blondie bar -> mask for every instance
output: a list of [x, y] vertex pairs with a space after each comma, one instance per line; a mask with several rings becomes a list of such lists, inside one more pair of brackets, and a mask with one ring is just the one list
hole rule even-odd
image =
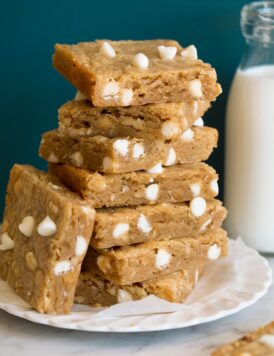
[[163, 140], [155, 140], [135, 138], [107, 138], [102, 136], [71, 138], [62, 134], [57, 129], [44, 134], [40, 146], [40, 156], [49, 162], [54, 163], [66, 163], [80, 168], [107, 173], [122, 173], [143, 170], [150, 170], [151, 173], [162, 173], [162, 165], [166, 166], [173, 165], [177, 163], [196, 163], [207, 159], [217, 144], [218, 136], [217, 130], [209, 127], [195, 127], [184, 132], [180, 138], [167, 143]]
[[185, 51], [176, 41], [166, 40], [154, 40], [150, 41], [108, 41], [84, 42], [74, 45], [56, 44], [53, 59], [53, 65], [64, 77], [92, 102], [94, 106], [118, 106], [141, 105], [150, 103], [188, 101], [195, 99], [210, 101], [214, 100], [221, 92], [221, 86], [216, 82], [217, 78], [215, 70], [209, 65], [191, 56], [187, 56]]
[[200, 118], [210, 106], [210, 102], [204, 101], [178, 102], [155, 104], [151, 104], [139, 106], [99, 108], [93, 106], [90, 101], [84, 100], [77, 101], [73, 100], [60, 107], [58, 112], [59, 122], [59, 131], [72, 137], [86, 136], [86, 137], [99, 135], [111, 138], [119, 137], [156, 138], [168, 140], [179, 136], [190, 127], [198, 119], [197, 124], [201, 125], [204, 122]]
[[246, 335], [240, 339], [230, 344], [223, 346], [214, 352], [213, 351], [212, 356], [270, 356], [274, 356], [274, 320], [272, 322]]
[[118, 303], [141, 299], [152, 294], [160, 298], [165, 299], [171, 302], [182, 303], [190, 294], [194, 288], [203, 272], [205, 266], [202, 264], [196, 266], [193, 261], [192, 265], [183, 270], [175, 272], [165, 276], [155, 278], [142, 282], [121, 286], [116, 285], [106, 280], [96, 273], [88, 272], [81, 272], [75, 295], [75, 302], [81, 304], [96, 306], [109, 306]]
[[[175, 165], [170, 167], [163, 168], [163, 173], [157, 175], [144, 171], [115, 174], [102, 174], [85, 170], [68, 165], [56, 164], [51, 163], [49, 166], [49, 171], [56, 176], [68, 187], [79, 194], [90, 204], [96, 208], [122, 206], [132, 206], [167, 202], [178, 203], [191, 200], [194, 197], [198, 195], [206, 199], [210, 199], [218, 195], [218, 176], [213, 168], [204, 163]], [[155, 189], [157, 194], [151, 197], [150, 191]]]
[[153, 241], [146, 242], [132, 246], [126, 246], [103, 251], [99, 253], [89, 248], [83, 264], [83, 271], [95, 271], [108, 280], [119, 285], [125, 285], [134, 283], [169, 274], [187, 268], [195, 259], [195, 263], [203, 263], [207, 261], [217, 260], [218, 258], [227, 254], [228, 241], [226, 232], [220, 228], [215, 230], [210, 230], [198, 238], [194, 237], [184, 237], [171, 240]]
[[152, 240], [161, 240], [172, 239], [187, 236], [193, 236], [197, 237], [209, 229], [214, 229], [220, 227], [226, 216], [226, 210], [219, 200], [213, 200], [205, 201], [202, 197], [194, 198], [191, 202], [177, 204], [171, 203], [165, 203], [153, 205], [146, 205], [129, 208], [119, 208], [97, 209], [93, 233], [90, 242], [94, 249], [103, 249], [118, 246], [124, 246]]
[[37, 170], [31, 166], [15, 165], [11, 171], [7, 194], [0, 248], [1, 256], [10, 253], [11, 265], [7, 267], [7, 263], [2, 268], [2, 275], [23, 299], [35, 309], [42, 313], [59, 314], [68, 313], [73, 303], [75, 291], [83, 259], [85, 255], [93, 229], [95, 211], [91, 208], [77, 195], [71, 192], [57, 180], [57, 178]]

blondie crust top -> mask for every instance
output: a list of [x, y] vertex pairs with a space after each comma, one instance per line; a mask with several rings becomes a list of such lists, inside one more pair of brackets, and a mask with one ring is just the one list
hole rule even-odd
[[216, 72], [210, 65], [198, 59], [195, 51], [189, 51], [189, 48], [183, 49], [176, 41], [168, 40], [150, 40], [146, 41], [106, 41], [82, 42], [74, 45], [56, 44], [53, 59], [53, 66], [87, 98], [92, 101], [94, 106], [123, 106], [174, 101], [180, 101], [197, 99], [211, 101], [215, 99], [221, 92], [221, 87], [217, 82]]

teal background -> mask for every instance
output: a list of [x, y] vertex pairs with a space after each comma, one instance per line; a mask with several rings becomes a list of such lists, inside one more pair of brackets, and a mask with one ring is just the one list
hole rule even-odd
[[234, 72], [241, 57], [243, 42], [239, 25], [240, 8], [247, 2], [239, 0], [200, 0], [192, 1], [168, 0], [126, 1], [90, 0], [80, 1], [72, 0], [52, 1], [18, 0], [1, 2], [0, 22], [1, 42], [0, 49], [1, 86], [0, 155], [0, 214], [2, 214], [5, 192], [9, 171], [14, 163], [29, 163], [41, 168], [46, 168], [46, 164], [37, 156], [40, 137], [42, 132], [57, 127], [57, 108], [74, 96], [75, 90], [50, 66], [54, 43], [72, 43], [103, 38], [112, 39], [139, 39], [170, 38], [178, 40], [183, 46], [194, 43], [198, 49], [199, 57], [215, 66], [224, 92], [206, 115], [206, 123], [220, 130], [219, 148], [215, 151], [210, 161], [222, 176], [223, 164], [224, 113], [228, 90]]

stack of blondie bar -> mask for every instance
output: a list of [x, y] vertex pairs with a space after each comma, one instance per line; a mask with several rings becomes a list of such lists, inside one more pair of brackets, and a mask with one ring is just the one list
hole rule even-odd
[[[214, 68], [197, 58], [197, 52], [194, 46], [183, 48], [175, 41], [154, 40], [150, 41], [101, 41], [80, 43], [76, 45], [57, 45], [53, 59], [54, 67], [78, 89], [75, 99], [63, 105], [59, 110], [59, 128], [43, 135], [39, 155], [49, 162], [49, 174], [40, 172], [29, 166], [15, 166], [11, 174], [4, 223], [4, 232], [8, 253], [4, 256], [10, 263], [0, 265], [0, 272], [31, 305], [41, 312], [59, 313], [68, 312], [74, 300], [79, 303], [106, 306], [120, 302], [139, 299], [151, 294], [175, 302], [182, 302], [191, 292], [207, 264], [227, 254], [227, 236], [221, 225], [227, 213], [221, 202], [215, 198], [218, 194], [218, 176], [213, 168], [204, 163], [217, 145], [218, 134], [216, 129], [204, 126], [202, 116], [221, 91]], [[12, 212], [20, 201], [20, 213], [10, 224]], [[25, 268], [17, 267], [22, 262]]]

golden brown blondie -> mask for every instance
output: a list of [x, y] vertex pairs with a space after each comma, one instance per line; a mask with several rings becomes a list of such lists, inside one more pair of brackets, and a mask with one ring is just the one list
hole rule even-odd
[[223, 346], [214, 352], [213, 351], [212, 356], [274, 356], [274, 321], [246, 335], [240, 339], [230, 344]]
[[[85, 255], [93, 229], [95, 211], [91, 208], [77, 195], [72, 193], [53, 176], [37, 170], [31, 166], [15, 165], [11, 171], [7, 194], [0, 248], [0, 259], [4, 261], [1, 270], [1, 274], [24, 300], [41, 313], [59, 314], [68, 313], [73, 303], [75, 291], [83, 259]], [[8, 258], [13, 262], [8, 266]], [[2, 257], [8, 253], [11, 256]]]
[[106, 279], [118, 285], [123, 285], [135, 283], [164, 275], [187, 268], [193, 260], [196, 263], [202, 263], [215, 260], [227, 254], [228, 242], [226, 231], [220, 229], [210, 230], [198, 238], [194, 237], [184, 237], [171, 240], [151, 241], [131, 246], [126, 246], [103, 251], [99, 253], [89, 249], [83, 264], [83, 271], [91, 271], [96, 272]]
[[[93, 172], [65, 164], [56, 164], [50, 163], [48, 171], [55, 175], [68, 187], [79, 194], [95, 208], [125, 206], [132, 206], [167, 202], [178, 203], [189, 201], [194, 197], [198, 195], [206, 199], [214, 198], [218, 193], [218, 176], [213, 168], [204, 163], [188, 164], [176, 165], [164, 168], [162, 174], [155, 174], [144, 171], [133, 172], [117, 174], [102, 174], [97, 172]], [[154, 188], [155, 192], [154, 196], [151, 194]]]
[[49, 162], [54, 163], [66, 163], [80, 168], [107, 173], [122, 173], [143, 170], [149, 170], [153, 173], [161, 173], [162, 169], [161, 165], [167, 166], [179, 163], [196, 163], [207, 159], [217, 144], [218, 136], [217, 130], [209, 127], [195, 127], [186, 131], [180, 138], [167, 143], [162, 140], [155, 140], [135, 138], [107, 138], [102, 136], [71, 138], [62, 134], [57, 129], [44, 134], [40, 146], [40, 156]]
[[192, 125], [197, 119], [197, 124], [202, 125], [203, 121], [200, 118], [210, 106], [210, 103], [205, 101], [177, 102], [155, 104], [151, 104], [139, 106], [119, 107], [94, 107], [90, 101], [84, 100], [78, 101], [74, 100], [68, 102], [59, 108], [58, 112], [59, 124], [59, 131], [72, 137], [86, 136], [85, 137], [102, 135], [111, 138], [118, 137], [157, 138], [167, 140], [178, 137]]
[[150, 41], [109, 41], [83, 42], [75, 45], [57, 44], [53, 58], [53, 65], [63, 76], [92, 102], [94, 106], [119, 106], [140, 105], [151, 103], [185, 101], [196, 99], [212, 101], [221, 93], [221, 88], [217, 81], [216, 72], [210, 65], [192, 57], [182, 55], [183, 48], [175, 41], [167, 40], [154, 40]]
[[197, 237], [206, 231], [220, 227], [226, 216], [226, 210], [220, 201], [214, 199], [206, 201], [202, 197], [194, 198], [190, 202], [177, 204], [171, 203], [165, 203], [153, 205], [146, 205], [127, 208], [119, 208], [97, 209], [93, 233], [90, 242], [91, 246], [95, 249], [103, 249], [118, 246], [125, 246], [153, 240], [164, 240], [177, 238], [181, 238], [185, 236], [193, 236]]
[[188, 297], [195, 287], [204, 270], [205, 266], [203, 264], [197, 265], [193, 262], [189, 267], [183, 270], [171, 273], [171, 274], [141, 282], [128, 285], [120, 286], [106, 280], [96, 273], [88, 272], [81, 272], [75, 295], [75, 302], [81, 304], [96, 306], [109, 306], [118, 303], [141, 299], [152, 294], [160, 298], [165, 299], [171, 302], [181, 303]]

